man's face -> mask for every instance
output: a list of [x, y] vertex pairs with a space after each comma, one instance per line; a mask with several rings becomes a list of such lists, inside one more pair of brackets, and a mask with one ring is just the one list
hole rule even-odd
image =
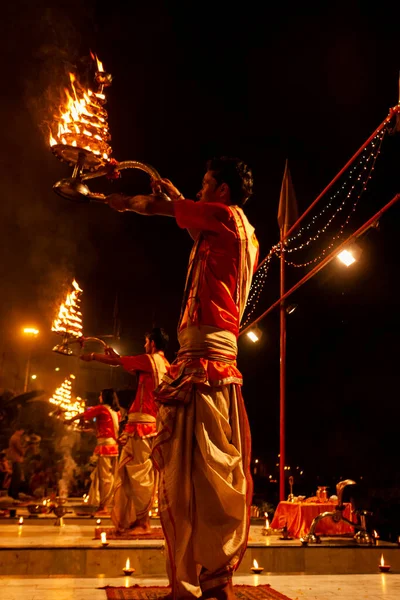
[[152, 352], [152, 344], [151, 340], [147, 337], [146, 336], [144, 345], [145, 353], [147, 354], [151, 354]]
[[218, 186], [217, 182], [213, 175], [213, 171], [207, 171], [203, 178], [202, 187], [200, 191], [198, 192], [197, 197], [200, 202], [220, 202], [220, 197], [218, 193], [220, 186]]

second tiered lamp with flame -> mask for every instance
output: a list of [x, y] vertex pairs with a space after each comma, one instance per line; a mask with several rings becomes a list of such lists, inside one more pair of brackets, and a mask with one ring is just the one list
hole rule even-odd
[[99, 338], [95, 337], [88, 337], [83, 335], [82, 314], [80, 310], [80, 306], [82, 290], [74, 279], [72, 283], [73, 288], [71, 292], [67, 294], [65, 302], [61, 304], [57, 317], [53, 322], [52, 327], [52, 331], [58, 334], [62, 337], [62, 341], [53, 348], [53, 351], [65, 355], [70, 356], [74, 354], [70, 347], [73, 344], [79, 343], [82, 349], [85, 342], [91, 341], [100, 343], [104, 348], [107, 346], [105, 342]]

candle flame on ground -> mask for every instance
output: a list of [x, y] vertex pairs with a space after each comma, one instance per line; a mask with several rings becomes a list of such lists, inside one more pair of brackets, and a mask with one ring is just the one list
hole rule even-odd
[[106, 532], [101, 532], [101, 543], [106, 543], [107, 541], [107, 537]]
[[128, 557], [126, 561], [125, 569], [130, 569], [130, 560]]
[[19, 519], [19, 524], [22, 525], [24, 520], [23, 519], [22, 515]]
[[259, 568], [259, 567], [258, 563], [256, 559], [254, 559], [253, 562], [253, 567], [257, 569]]
[[383, 554], [381, 556], [380, 564], [381, 566], [385, 566], [385, 564]]

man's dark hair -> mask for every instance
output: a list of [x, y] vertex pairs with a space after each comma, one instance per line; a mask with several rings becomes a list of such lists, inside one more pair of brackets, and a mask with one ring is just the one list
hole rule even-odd
[[119, 400], [118, 402], [118, 397], [113, 388], [106, 388], [101, 391], [101, 394], [103, 403], [108, 405], [114, 410], [118, 412], [120, 409]]
[[218, 158], [212, 158], [207, 163], [207, 170], [212, 172], [215, 179], [218, 185], [225, 183], [229, 186], [232, 204], [243, 206], [252, 194], [253, 180], [252, 171], [244, 162], [237, 158], [223, 156]]
[[163, 328], [155, 327], [149, 332], [145, 335], [150, 341], [154, 341], [157, 350], [162, 351], [166, 350], [169, 341], [169, 337]]

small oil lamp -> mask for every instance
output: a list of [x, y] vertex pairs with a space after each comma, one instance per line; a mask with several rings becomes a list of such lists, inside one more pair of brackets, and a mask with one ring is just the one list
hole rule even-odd
[[265, 526], [262, 529], [262, 535], [267, 536], [271, 535], [272, 531], [272, 529], [271, 529], [267, 513], [264, 513], [265, 518], [266, 518], [265, 522]]
[[382, 553], [381, 558], [381, 560], [379, 566], [380, 571], [384, 573], [387, 572], [389, 572], [391, 568], [391, 565], [385, 563], [384, 558]]
[[372, 535], [372, 540], [374, 545], [378, 545], [378, 541], [380, 537], [377, 531], [375, 530], [373, 530]]
[[19, 519], [19, 525], [23, 525], [24, 520], [22, 516], [20, 516]]
[[101, 520], [99, 517], [96, 522], [97, 525], [100, 525], [101, 524]]
[[126, 576], [131, 576], [135, 571], [135, 569], [134, 568], [130, 566], [130, 560], [131, 559], [127, 558], [125, 567], [123, 567], [123, 571]]
[[258, 565], [258, 563], [256, 559], [253, 560], [253, 565], [251, 568], [251, 569], [254, 574], [261, 574], [264, 569]]
[[106, 547], [110, 544], [109, 543], [107, 540], [107, 536], [106, 532], [101, 532], [101, 541], [102, 547]]

